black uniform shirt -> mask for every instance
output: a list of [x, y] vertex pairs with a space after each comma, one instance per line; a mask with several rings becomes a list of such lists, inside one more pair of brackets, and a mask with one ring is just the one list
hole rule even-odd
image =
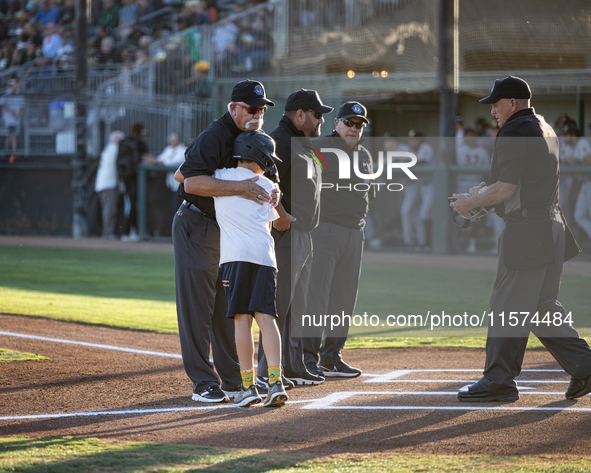
[[[356, 175], [353, 169], [354, 165], [353, 153], [358, 151], [359, 161], [359, 172], [366, 175], [373, 172], [373, 164], [371, 156], [366, 148], [361, 145], [363, 138], [356, 144], [354, 148], [350, 148], [337, 132], [333, 131], [331, 135], [312, 141], [312, 147], [316, 150], [320, 151], [326, 162], [326, 166], [322, 171], [321, 205], [320, 220], [350, 228], [364, 229], [369, 199], [375, 197], [375, 192], [372, 179], [369, 183]], [[350, 179], [339, 179], [339, 162], [336, 154], [332, 152], [322, 153], [323, 148], [336, 148], [344, 150], [350, 156]]]
[[[276, 154], [283, 161], [276, 163], [280, 180], [279, 186], [284, 195], [281, 202], [288, 213], [295, 217], [296, 221], [292, 222], [291, 226], [303, 232], [309, 232], [318, 225], [320, 210], [320, 187], [321, 171], [317, 163], [311, 159], [299, 158], [300, 155], [307, 156], [306, 150], [301, 147], [302, 143], [309, 143], [302, 131], [298, 130], [288, 117], [283, 116], [278, 125], [270, 134], [276, 144]], [[313, 174], [312, 179], [307, 179], [307, 167], [310, 161], [313, 166]], [[292, 143], [292, 138], [298, 138], [297, 142]]]
[[[181, 165], [180, 170], [185, 179], [196, 176], [205, 175], [212, 176], [217, 169], [226, 168], [232, 168], [237, 166], [237, 160], [233, 158], [233, 147], [236, 137], [242, 132], [236, 125], [229, 112], [227, 112], [209, 125], [191, 144], [185, 152], [185, 162]], [[196, 206], [209, 216], [215, 216], [214, 201], [213, 197], [204, 197], [186, 193], [181, 183], [178, 193], [183, 198]]]
[[[510, 117], [500, 129], [496, 139], [491, 169], [491, 183], [499, 181], [520, 186], [519, 195], [521, 209], [543, 207], [547, 207], [558, 202], [559, 164], [559, 145], [558, 140], [551, 126], [547, 124], [542, 115], [536, 115], [533, 108], [528, 108], [517, 112]], [[496, 210], [500, 217], [504, 215], [505, 203], [495, 205]]]

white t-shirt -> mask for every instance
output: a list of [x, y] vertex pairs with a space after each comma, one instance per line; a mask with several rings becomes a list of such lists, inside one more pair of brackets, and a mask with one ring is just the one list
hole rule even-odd
[[95, 182], [95, 192], [116, 188], [118, 184], [117, 164], [116, 164], [119, 145], [113, 142], [109, 142], [104, 149], [101, 154]]
[[[238, 196], [222, 196], [214, 198], [216, 218], [220, 228], [220, 264], [231, 262], [248, 262], [270, 267], [277, 268], [274, 244], [268, 223], [280, 217], [277, 212], [270, 203], [259, 204], [251, 200]], [[240, 181], [260, 176], [256, 183], [271, 193], [276, 186], [269, 179], [243, 167], [227, 168], [216, 170], [213, 177], [221, 180]]]

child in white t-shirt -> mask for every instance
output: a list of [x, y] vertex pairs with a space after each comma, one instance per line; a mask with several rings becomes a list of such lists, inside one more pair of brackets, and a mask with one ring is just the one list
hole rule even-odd
[[[234, 318], [236, 343], [242, 379], [242, 389], [234, 400], [234, 406], [247, 407], [262, 401], [255, 386], [256, 377], [253, 364], [254, 348], [252, 325], [254, 317], [261, 331], [265, 354], [268, 361], [269, 388], [264, 405], [270, 407], [280, 407], [288, 400], [281, 379], [281, 343], [276, 321], [276, 286], [277, 266], [273, 239], [270, 232], [271, 222], [279, 217], [271, 202], [260, 204], [239, 196], [215, 197], [216, 218], [220, 228], [220, 265], [223, 284], [228, 304], [227, 317]], [[270, 194], [278, 186], [262, 174], [274, 168], [275, 152], [275, 144], [271, 137], [260, 131], [249, 131], [238, 136], [234, 145], [234, 158], [238, 159], [238, 167], [217, 169], [212, 177], [222, 180], [240, 181], [258, 177], [257, 183]]]

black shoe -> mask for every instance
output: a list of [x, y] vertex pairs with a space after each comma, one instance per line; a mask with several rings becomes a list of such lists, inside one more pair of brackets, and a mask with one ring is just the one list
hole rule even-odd
[[311, 363], [305, 365], [308, 372], [312, 374], [320, 377], [324, 377], [325, 376], [323, 372], [320, 367], [315, 364]]
[[350, 366], [340, 359], [337, 363], [329, 363], [321, 362], [320, 368], [324, 374], [325, 377], [341, 377], [352, 378], [360, 376], [363, 372], [361, 370]]
[[503, 393], [497, 393], [485, 390], [477, 383], [465, 386], [458, 391], [457, 398], [463, 402], [513, 402], [519, 399], [518, 391]]
[[325, 377], [315, 375], [311, 373], [306, 370], [302, 373], [293, 373], [286, 372], [285, 376], [296, 385], [300, 385], [304, 386], [311, 385], [317, 385], [321, 384], [325, 381]]
[[222, 403], [230, 401], [228, 397], [218, 386], [214, 385], [203, 389], [204, 390], [194, 391], [192, 398], [194, 401], [210, 403]]
[[[268, 377], [257, 376], [256, 380], [258, 389], [260, 394], [266, 393], [269, 386]], [[294, 384], [288, 379], [284, 376], [282, 376], [282, 383], [285, 390], [286, 391], [290, 390], [294, 388]], [[260, 390], [261, 386], [264, 390], [264, 392]]]
[[242, 386], [234, 386], [226, 384], [227, 383], [222, 382], [221, 389], [223, 393], [227, 395], [230, 400], [235, 398], [241, 391], [242, 390]]
[[591, 391], [591, 375], [586, 378], [582, 379], [578, 379], [572, 378], [565, 394], [566, 399], [571, 400], [581, 397], [590, 393]]

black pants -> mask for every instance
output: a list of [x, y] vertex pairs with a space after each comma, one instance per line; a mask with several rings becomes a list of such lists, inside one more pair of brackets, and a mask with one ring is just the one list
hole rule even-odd
[[211, 346], [215, 368], [224, 386], [228, 388], [242, 385], [234, 336], [234, 320], [226, 318], [227, 306], [219, 269], [220, 243], [219, 227], [215, 221], [193, 210], [181, 205], [173, 221], [172, 231], [175, 262], [175, 279], [177, 314], [182, 355], [185, 371], [194, 384], [194, 390], [201, 390], [213, 385], [219, 385], [219, 380], [209, 359]]
[[[301, 232], [295, 229], [291, 229], [285, 232], [278, 232], [274, 228], [272, 232], [275, 242], [275, 249], [278, 267], [277, 278], [277, 323], [281, 335], [282, 349], [282, 362], [286, 375], [294, 375], [303, 373], [305, 369], [303, 358], [303, 348], [301, 336], [301, 315], [305, 312], [312, 260], [312, 240], [309, 232]], [[257, 373], [261, 376], [266, 376], [268, 368], [264, 354], [262, 341], [259, 341], [259, 348]]]
[[[352, 317], [357, 297], [363, 249], [363, 231], [321, 221], [317, 227], [311, 232], [314, 249], [308, 299], [307, 314], [319, 316], [335, 314], [341, 316], [343, 313]], [[330, 364], [340, 361], [341, 353], [346, 341], [349, 329], [348, 325], [331, 328], [322, 326], [316, 327], [311, 331], [306, 327], [303, 334], [304, 356], [304, 363], [317, 365], [319, 361]]]
[[587, 342], [579, 336], [575, 329], [565, 324], [549, 327], [544, 324], [537, 325], [526, 322], [522, 328], [523, 315], [519, 316], [517, 326], [508, 330], [508, 312], [528, 312], [530, 319], [537, 310], [540, 319], [547, 313], [561, 313], [564, 321], [565, 310], [557, 299], [563, 270], [565, 237], [565, 224], [560, 215], [554, 215], [552, 227], [554, 242], [555, 260], [553, 264], [541, 268], [524, 270], [512, 270], [503, 265], [503, 234], [499, 240], [499, 260], [496, 279], [490, 302], [490, 310], [496, 314], [505, 313], [505, 327], [501, 326], [500, 318], [495, 319], [496, 325], [489, 326], [486, 348], [486, 361], [484, 373], [479, 383], [483, 388], [493, 392], [514, 391], [516, 387], [515, 379], [520, 373], [530, 331], [535, 334], [567, 373], [574, 378], [580, 379], [591, 375], [591, 350]]

